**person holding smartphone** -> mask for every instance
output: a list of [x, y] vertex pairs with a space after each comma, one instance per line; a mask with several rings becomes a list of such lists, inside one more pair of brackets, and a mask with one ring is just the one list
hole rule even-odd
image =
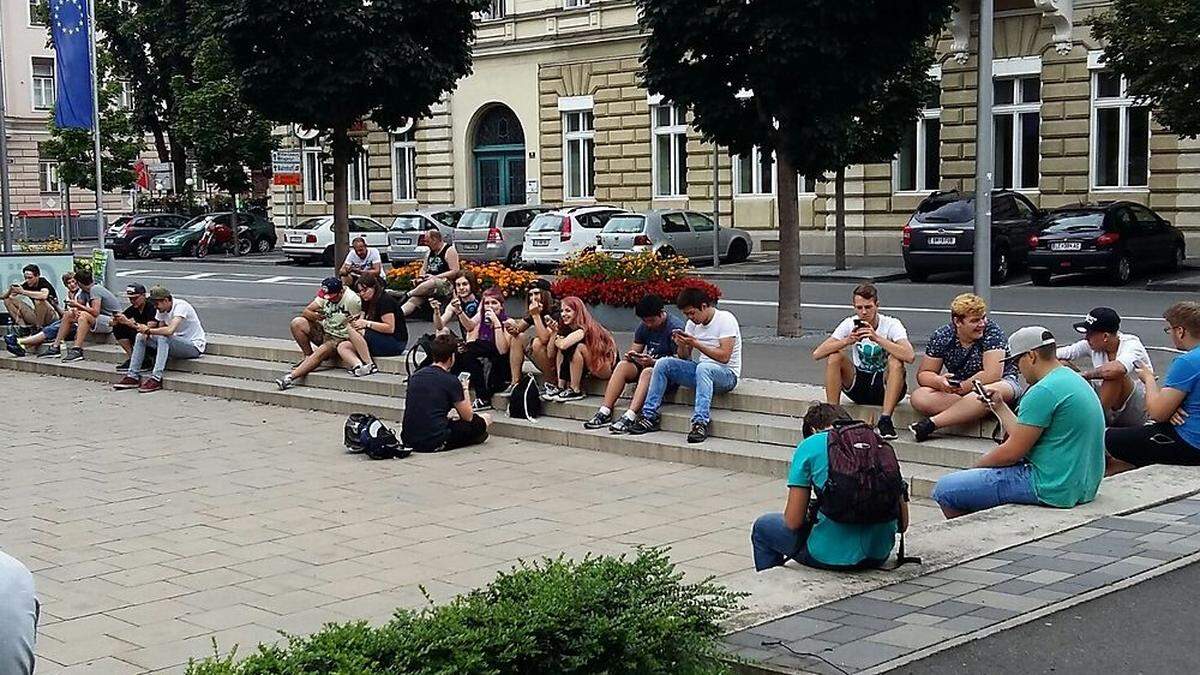
[[915, 360], [914, 350], [904, 326], [898, 319], [879, 313], [878, 291], [873, 284], [863, 283], [853, 290], [852, 299], [855, 314], [841, 322], [829, 337], [813, 351], [814, 361], [826, 360], [825, 379], [826, 403], [839, 405], [843, 393], [854, 402], [863, 405], [882, 405], [882, 412], [875, 426], [881, 438], [892, 440], [898, 438], [891, 416], [907, 390], [905, 367]]
[[[527, 315], [522, 318], [509, 318], [504, 323], [504, 328], [512, 344], [509, 350], [509, 361], [511, 384], [506, 394], [520, 381], [525, 360], [529, 358], [544, 375], [555, 371], [555, 359], [549, 352], [557, 330], [557, 324], [552, 328], [553, 317], [559, 316], [559, 309], [548, 287], [535, 286], [527, 289]], [[541, 395], [548, 398], [559, 394], [556, 385], [547, 378]]]
[[59, 316], [57, 293], [50, 281], [42, 277], [40, 268], [35, 264], [24, 265], [22, 271], [23, 277], [22, 281], [14, 282], [7, 288], [0, 291], [0, 295], [5, 309], [12, 319], [14, 324], [21, 327], [29, 327], [40, 330], [57, 320]]
[[405, 446], [417, 452], [434, 452], [450, 450], [484, 442], [488, 436], [488, 429], [492, 422], [491, 416], [473, 411], [469, 399], [469, 378], [461, 379], [452, 373], [459, 353], [459, 339], [452, 334], [444, 333], [436, 336], [431, 343], [429, 354], [433, 363], [420, 369], [411, 376], [406, 388], [404, 413], [400, 437]]
[[503, 294], [496, 286], [485, 290], [472, 330], [468, 332], [466, 341], [460, 344], [458, 358], [452, 372], [458, 374], [469, 373], [476, 395], [471, 407], [476, 411], [492, 409], [492, 395], [508, 386], [507, 356], [511, 346], [511, 338], [502, 325], [508, 318], [505, 312]]
[[[654, 365], [659, 358], [671, 356], [675, 352], [672, 331], [684, 329], [684, 321], [665, 311], [665, 304], [661, 297], [651, 294], [640, 299], [635, 308], [635, 314], [639, 319], [630, 349], [623, 354], [609, 378], [602, 403], [593, 418], [583, 424], [586, 429], [598, 429], [607, 426], [612, 433], [619, 434], [628, 433], [640, 413], [647, 394]], [[637, 383], [627, 412], [614, 421], [613, 409], [628, 383]]]

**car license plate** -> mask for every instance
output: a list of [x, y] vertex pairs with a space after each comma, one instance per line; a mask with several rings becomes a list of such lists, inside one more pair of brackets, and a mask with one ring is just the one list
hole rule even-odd
[[411, 238], [398, 238], [396, 241], [397, 245], [412, 245], [413, 241]]
[[476, 243], [464, 243], [460, 245], [464, 250], [468, 250], [473, 251], [480, 249], [480, 244]]
[[535, 239], [531, 241], [534, 246], [544, 247], [549, 245], [550, 241], [549, 239]]
[[620, 258], [624, 257], [625, 253], [624, 251], [609, 251], [608, 254], [615, 258]]
[[286, 239], [290, 243], [300, 243], [304, 240], [302, 236], [291, 236]]
[[153, 251], [161, 250], [161, 245], [159, 244], [151, 244], [149, 248]]
[[950, 236], [931, 236], [928, 240], [929, 245], [936, 246], [950, 246], [955, 245], [957, 240], [956, 237]]
[[1078, 251], [1082, 249], [1082, 242], [1067, 241], [1069, 242], [1055, 242], [1051, 244], [1050, 249], [1053, 251]]

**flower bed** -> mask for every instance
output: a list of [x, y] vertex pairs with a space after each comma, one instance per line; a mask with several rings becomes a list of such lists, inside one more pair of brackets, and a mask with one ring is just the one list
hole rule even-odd
[[691, 275], [693, 270], [684, 257], [664, 258], [650, 251], [618, 258], [594, 251], [579, 254], [566, 261], [559, 269], [560, 279], [553, 284], [552, 291], [556, 297], [578, 296], [586, 303], [595, 305], [602, 304], [618, 307], [633, 307], [645, 295], [656, 294], [670, 304], [685, 288], [699, 288], [713, 301], [721, 298], [721, 291], [717, 286]]
[[[536, 274], [528, 271], [511, 269], [498, 262], [486, 263], [476, 263], [469, 262], [461, 264], [463, 268], [472, 271], [479, 282], [481, 289], [497, 287], [508, 297], [522, 295], [527, 287], [538, 278]], [[388, 271], [386, 275], [388, 288], [397, 291], [409, 291], [414, 287], [416, 278], [422, 267], [422, 262], [416, 261]]]

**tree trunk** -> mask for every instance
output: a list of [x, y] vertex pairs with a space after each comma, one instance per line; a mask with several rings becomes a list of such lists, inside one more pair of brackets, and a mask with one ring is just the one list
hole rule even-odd
[[780, 239], [777, 326], [777, 334], [786, 337], [799, 337], [801, 333], [800, 235], [798, 219], [797, 174], [794, 165], [787, 153], [777, 149], [777, 204]]
[[182, 143], [172, 138], [171, 143], [171, 162], [173, 166], [173, 174], [172, 178], [174, 183], [170, 188], [175, 194], [179, 194], [187, 176], [187, 152]]
[[845, 167], [839, 167], [835, 174], [835, 270], [846, 270], [846, 253], [845, 230], [846, 226], [845, 213]]
[[353, 149], [348, 134], [348, 126], [339, 126], [333, 130], [333, 136], [331, 145], [333, 164], [333, 208], [334, 254], [333, 266], [335, 275], [339, 265], [345, 258], [349, 250], [348, 195], [348, 165], [352, 158]]

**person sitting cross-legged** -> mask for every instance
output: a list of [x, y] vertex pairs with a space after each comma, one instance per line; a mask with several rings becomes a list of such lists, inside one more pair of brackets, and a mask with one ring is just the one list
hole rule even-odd
[[[135, 326], [137, 333], [130, 359], [130, 367], [125, 377], [114, 385], [115, 390], [138, 388], [140, 393], [150, 393], [160, 390], [168, 359], [195, 359], [203, 355], [206, 347], [206, 335], [195, 310], [190, 303], [173, 297], [169, 290], [161, 286], [150, 288], [149, 297], [156, 310], [155, 320], [151, 324], [140, 323]], [[151, 376], [141, 380], [140, 376], [148, 347], [153, 342], [155, 347], [155, 358]]]
[[[355, 292], [345, 287], [339, 277], [328, 277], [322, 281], [317, 297], [305, 307], [300, 316], [291, 321], [291, 332], [305, 357], [289, 372], [274, 381], [281, 391], [291, 388], [295, 382], [318, 368], [327, 359], [339, 356], [339, 344], [349, 339], [350, 324], [362, 315], [361, 299]], [[361, 365], [356, 355], [351, 362], [343, 364], [348, 367]]]
[[[675, 304], [688, 319], [683, 330], [673, 332], [673, 340], [677, 349], [677, 356], [659, 359], [654, 365], [651, 382], [641, 416], [629, 431], [635, 435], [658, 431], [661, 427], [660, 411], [668, 386], [675, 385], [695, 388], [695, 398], [691, 429], [686, 440], [692, 443], [704, 442], [709, 434], [711, 400], [713, 395], [728, 392], [736, 387], [741, 371], [741, 333], [737, 318], [728, 311], [717, 309], [701, 289], [687, 288], [680, 292]], [[698, 361], [691, 360], [692, 351], [699, 352]]]
[[406, 322], [395, 301], [386, 293], [383, 281], [379, 276], [365, 276], [358, 278], [353, 287], [362, 304], [362, 316], [351, 321], [348, 327], [348, 339], [337, 346], [337, 352], [343, 363], [348, 365], [351, 374], [360, 377], [379, 372], [374, 360], [378, 357], [389, 357], [402, 356], [406, 350], [408, 338]]
[[1154, 372], [1147, 368], [1139, 368], [1136, 372], [1145, 390], [1146, 411], [1152, 423], [1148, 425], [1107, 429], [1105, 437], [1105, 447], [1110, 459], [1107, 471], [1110, 475], [1138, 467], [1157, 464], [1200, 466], [1200, 302], [1187, 301], [1174, 304], [1163, 313], [1174, 348], [1186, 351], [1172, 362], [1160, 387]]
[[824, 491], [829, 477], [828, 432], [837, 421], [853, 419], [840, 405], [821, 403], [810, 407], [804, 416], [802, 424], [803, 440], [795, 450], [787, 478], [788, 494], [784, 512], [761, 515], [753, 525], [751, 539], [756, 572], [780, 566], [790, 559], [811, 567], [833, 570], [855, 570], [881, 567], [887, 560], [895, 543], [895, 534], [907, 531], [909, 516], [907, 501], [902, 495], [899, 504], [898, 519], [883, 523], [867, 525], [839, 523], [818, 512], [814, 521], [809, 520], [810, 501], [814, 499], [813, 490]]
[[951, 323], [936, 329], [929, 339], [917, 376], [918, 387], [910, 396], [911, 407], [927, 417], [909, 425], [917, 442], [925, 441], [939, 429], [980, 420], [988, 414], [988, 407], [972, 394], [975, 381], [979, 382], [1006, 403], [1014, 403], [1024, 391], [1014, 360], [1005, 361], [1005, 337], [1001, 328], [987, 317], [987, 305], [983, 299], [971, 293], [964, 293], [954, 298], [951, 304]]
[[[14, 334], [6, 334], [4, 338], [7, 351], [18, 357], [24, 357], [29, 350], [36, 350], [47, 341], [52, 342], [40, 356], [46, 357], [59, 356], [61, 352], [60, 345], [65, 340], [73, 339], [74, 335], [72, 328], [64, 328], [62, 320], [58, 319], [44, 327], [39, 331], [28, 336], [19, 338]], [[74, 301], [79, 302], [87, 299], [80, 295], [81, 289], [76, 281], [74, 272], [67, 272], [62, 275], [61, 279], [64, 286], [67, 290], [66, 302]]]
[[[434, 452], [450, 450], [482, 443], [486, 440], [492, 420], [489, 415], [473, 411], [470, 403], [468, 382], [452, 374], [459, 349], [459, 339], [449, 332], [436, 335], [431, 344], [429, 354], [433, 363], [413, 373], [407, 384], [401, 438], [404, 445], [416, 452]], [[450, 418], [452, 411], [458, 419]]]
[[[127, 371], [130, 365], [129, 357], [132, 353], [133, 345], [137, 335], [136, 326], [140, 324], [148, 324], [154, 320], [157, 312], [152, 303], [147, 299], [145, 287], [139, 283], [130, 283], [125, 290], [126, 297], [130, 304], [124, 311], [113, 316], [113, 337], [125, 352], [127, 358], [115, 368], [119, 372]], [[153, 352], [154, 343], [147, 343], [147, 348]]]
[[980, 403], [996, 414], [1008, 435], [1006, 440], [982, 456], [973, 468], [948, 474], [937, 481], [932, 496], [948, 519], [1006, 504], [1025, 504], [1069, 508], [1094, 500], [1105, 471], [1104, 434], [1104, 413], [1095, 390], [1078, 373], [1061, 365], [1054, 336], [1042, 326], [1021, 328], [1008, 340], [1009, 362], [1016, 364], [1021, 374], [1031, 385], [1023, 397], [1017, 415], [994, 390]]
[[832, 404], [839, 404], [843, 393], [855, 403], [863, 405], [882, 405], [882, 411], [876, 426], [879, 435], [887, 441], [898, 438], [891, 415], [906, 392], [905, 366], [914, 362], [914, 350], [903, 324], [897, 319], [879, 313], [878, 291], [873, 284], [865, 283], [854, 289], [852, 297], [855, 315], [847, 318], [813, 352], [814, 361], [826, 360], [825, 377], [826, 401]]
[[[663, 299], [656, 295], [650, 294], [641, 298], [635, 308], [635, 315], [641, 320], [635, 329], [632, 345], [614, 369], [607, 385], [602, 404], [592, 419], [584, 423], [586, 429], [597, 429], [607, 426], [614, 433], [626, 433], [636, 420], [648, 392], [654, 365], [659, 358], [668, 357], [674, 353], [675, 347], [672, 337], [673, 331], [684, 329], [684, 322], [677, 317], [665, 312]], [[614, 407], [628, 383], [635, 383], [635, 388], [628, 410], [614, 422], [613, 416]]]
[[1120, 317], [1114, 309], [1098, 306], [1082, 321], [1073, 324], [1073, 328], [1085, 338], [1058, 349], [1058, 358], [1071, 368], [1076, 359], [1090, 358], [1092, 368], [1080, 372], [1085, 380], [1094, 382], [1110, 427], [1139, 427], [1147, 422], [1146, 389], [1136, 372], [1139, 368], [1153, 370], [1149, 356], [1142, 342], [1137, 336], [1120, 331]]

